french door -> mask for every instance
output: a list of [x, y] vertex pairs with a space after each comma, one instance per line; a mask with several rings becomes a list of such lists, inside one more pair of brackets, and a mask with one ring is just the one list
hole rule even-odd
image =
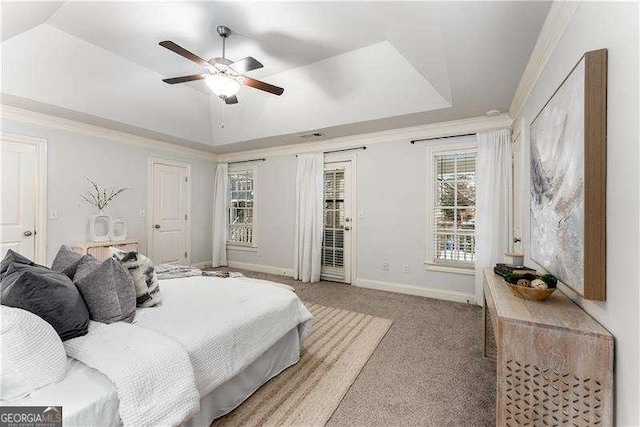
[[352, 200], [351, 161], [325, 163], [324, 180], [324, 226], [322, 254], [322, 267], [321, 274], [323, 280], [335, 281], [347, 283], [351, 282], [351, 239], [353, 223], [351, 214]]

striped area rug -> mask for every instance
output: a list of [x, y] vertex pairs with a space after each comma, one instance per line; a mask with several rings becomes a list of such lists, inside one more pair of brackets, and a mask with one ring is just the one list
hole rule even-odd
[[268, 382], [239, 407], [232, 412], [214, 422], [212, 426], [323, 426], [327, 422], [362, 369], [392, 324], [392, 320], [314, 304], [306, 304], [314, 317], [313, 329], [303, 345], [299, 362]]

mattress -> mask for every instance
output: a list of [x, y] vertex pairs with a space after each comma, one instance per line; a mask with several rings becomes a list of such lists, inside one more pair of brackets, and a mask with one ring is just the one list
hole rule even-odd
[[[194, 358], [194, 370], [201, 397], [201, 411], [185, 424], [194, 426], [206, 424], [232, 410], [268, 380], [298, 361], [301, 343], [310, 328], [311, 315], [300, 311], [301, 304], [293, 293], [285, 289], [229, 279], [205, 277], [190, 277], [160, 281], [164, 303], [162, 308], [138, 309], [135, 322], [141, 326], [152, 328], [178, 340]], [[97, 424], [111, 426], [121, 425], [118, 409], [119, 405], [116, 387], [105, 375], [72, 358], [68, 358], [66, 375], [63, 381], [43, 388], [22, 399], [2, 402], [3, 405], [38, 406], [62, 406], [64, 426], [88, 426]], [[208, 360], [214, 347], [219, 347], [213, 366]]]

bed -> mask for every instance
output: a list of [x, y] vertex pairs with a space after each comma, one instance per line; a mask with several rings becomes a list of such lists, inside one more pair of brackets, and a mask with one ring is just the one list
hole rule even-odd
[[[311, 328], [312, 316], [296, 295], [291, 291], [267, 282], [243, 278], [221, 278], [196, 276], [160, 281], [164, 305], [157, 307], [137, 310], [134, 325], [159, 334], [179, 343], [188, 354], [193, 370], [197, 391], [200, 399], [198, 411], [180, 424], [187, 426], [209, 425], [211, 421], [233, 410], [267, 381], [298, 361], [301, 345]], [[37, 406], [62, 406], [64, 426], [106, 425], [117, 426], [122, 424], [118, 388], [105, 374], [69, 356], [67, 363], [67, 372], [63, 381], [41, 388], [27, 397], [2, 404]]]

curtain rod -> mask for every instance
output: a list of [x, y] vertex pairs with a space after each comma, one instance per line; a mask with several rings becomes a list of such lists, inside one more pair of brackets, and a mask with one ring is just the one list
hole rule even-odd
[[[342, 149], [327, 151], [323, 152], [323, 154], [326, 154], [340, 152], [355, 150], [365, 150], [368, 148], [365, 146], [359, 146], [361, 147], [357, 147]], [[297, 157], [298, 157], [297, 153], [296, 156]]]
[[228, 164], [235, 164], [248, 162], [261, 161], [266, 161], [266, 158], [256, 158], [258, 159], [244, 160], [242, 161], [228, 162]]
[[434, 140], [439, 139], [454, 138], [468, 136], [474, 136], [477, 134], [475, 133], [470, 133], [466, 134], [454, 135], [438, 137], [428, 138], [413, 140], [410, 141], [411, 144], [415, 144], [416, 142], [420, 142]]

